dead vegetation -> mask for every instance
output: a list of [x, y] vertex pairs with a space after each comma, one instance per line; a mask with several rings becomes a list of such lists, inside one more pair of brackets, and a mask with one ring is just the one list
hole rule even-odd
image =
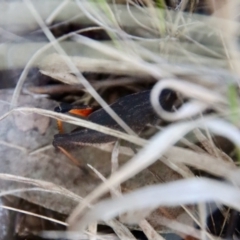
[[[239, 126], [239, 20], [239, 3], [235, 0], [171, 0], [83, 1], [79, 0], [49, 1], [1, 1], [0, 28], [1, 53], [0, 70], [0, 150], [1, 154], [0, 193], [1, 199], [0, 224], [6, 227], [0, 232], [0, 239], [160, 239], [218, 239], [222, 238], [237, 239], [240, 233], [239, 224], [240, 199], [239, 156], [240, 137]], [[158, 125], [149, 125], [138, 135], [109, 105], [121, 97], [148, 89], [152, 89], [150, 101], [159, 119]], [[52, 146], [53, 136], [57, 133], [56, 120], [64, 121], [64, 130], [71, 131], [73, 125], [94, 130], [118, 138], [116, 143], [91, 147], [74, 147], [68, 151], [87, 171], [72, 164], [66, 156]], [[69, 115], [52, 111], [60, 102], [88, 105], [96, 109], [103, 108], [121, 127], [121, 131]], [[159, 97], [164, 89], [171, 89], [177, 93], [178, 99], [171, 112], [164, 109], [159, 102]]]

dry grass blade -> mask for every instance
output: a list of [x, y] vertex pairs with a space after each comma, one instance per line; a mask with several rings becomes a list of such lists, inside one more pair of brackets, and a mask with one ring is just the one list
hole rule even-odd
[[[112, 219], [106, 222], [112, 228], [119, 238], [123, 240], [127, 239], [132, 240], [136, 240], [132, 233], [130, 232], [128, 228], [118, 221], [114, 219]], [[89, 166], [91, 170], [93, 170], [96, 175], [104, 182], [106, 182], [106, 178], [98, 171], [90, 165], [88, 163], [88, 168]], [[109, 191], [110, 190], [112, 197], [117, 197], [121, 196], [121, 191], [118, 189], [111, 189], [110, 187]], [[116, 143], [115, 148], [117, 145]]]
[[[180, 92], [186, 96], [190, 98], [192, 98], [203, 101], [209, 104], [217, 104], [215, 103], [227, 104], [227, 100], [223, 96], [216, 92], [214, 93], [208, 89], [207, 89], [195, 84], [192, 84], [183, 80], [177, 79], [167, 79], [165, 80], [160, 81], [154, 86], [153, 90], [155, 94], [160, 93], [163, 89], [168, 88], [169, 88], [178, 92]], [[190, 91], [186, 91], [187, 88]]]
[[74, 32], [72, 32], [61, 37], [47, 44], [43, 47], [36, 51], [35, 53], [27, 63], [22, 72], [15, 88], [14, 91], [11, 102], [12, 107], [14, 107], [16, 104], [23, 86], [25, 80], [32, 66], [43, 53], [53, 46], [58, 42], [60, 42], [72, 36], [74, 36], [74, 34], [99, 29], [99, 27], [91, 27], [86, 29], [85, 29]]
[[149, 223], [148, 221], [144, 219], [145, 220], [141, 220], [139, 223], [139, 225], [145, 234], [148, 238], [148, 239], [155, 240], [165, 240], [161, 235], [157, 233], [154, 229]]
[[57, 231], [43, 231], [40, 235], [41, 237], [49, 239], [60, 239], [83, 240], [89, 239], [89, 237], [94, 237], [98, 240], [120, 240], [116, 235], [112, 234], [102, 234], [97, 235], [91, 234], [92, 233], [86, 231], [85, 233], [66, 232]]
[[211, 136], [209, 138], [205, 137], [205, 136], [199, 129], [195, 129], [197, 130], [194, 130], [194, 133], [198, 139], [204, 147], [205, 149], [209, 154], [218, 158], [220, 158], [225, 161], [228, 162], [234, 166], [235, 166], [234, 162], [233, 161], [228, 155], [218, 148], [215, 145], [212, 139], [210, 138]]
[[[237, 26], [235, 20], [239, 10], [238, 1], [234, 0], [229, 0], [231, 1], [220, 1], [220, 4], [218, 5], [218, 9], [216, 9], [217, 5], [213, 4], [215, 9], [214, 10], [214, 14], [217, 18], [212, 19], [212, 20], [217, 28], [218, 28], [222, 35], [222, 40], [225, 47], [226, 55], [230, 69], [238, 74], [238, 76], [240, 75], [239, 66], [238, 68], [240, 61], [240, 56], [238, 48], [238, 33]], [[223, 19], [225, 19], [221, 21], [217, 21], [218, 18]], [[239, 87], [239, 80], [238, 82], [237, 81]]]
[[206, 204], [201, 202], [201, 200], [198, 204], [198, 209], [200, 220], [200, 228], [202, 231], [201, 237], [203, 240], [207, 240], [206, 227], [207, 214], [206, 211]]
[[[119, 156], [120, 146], [119, 141], [117, 141], [114, 146], [112, 151], [111, 160], [111, 174], [113, 174], [118, 170], [119, 166]], [[121, 187], [120, 185], [115, 187], [117, 194], [111, 192], [112, 197], [117, 196], [121, 196], [122, 190], [121, 192]]]
[[215, 180], [205, 179], [197, 179], [193, 178], [193, 179], [180, 180], [175, 182], [146, 187], [128, 194], [123, 195], [123, 197], [115, 199], [108, 199], [96, 204], [93, 209], [90, 210], [79, 219], [76, 225], [83, 231], [87, 225], [93, 221], [103, 220], [106, 221], [123, 213], [129, 211], [140, 211], [147, 208], [150, 206], [154, 208], [161, 206], [177, 206], [180, 204], [194, 204], [200, 202], [215, 201], [228, 206], [235, 208], [236, 210], [240, 210], [240, 192], [238, 188], [225, 183], [221, 183]]
[[197, 127], [207, 127], [213, 132], [221, 136], [226, 137], [232, 141], [238, 146], [240, 146], [240, 135], [237, 128], [230, 124], [221, 120], [213, 120], [205, 119], [201, 121], [196, 121], [183, 123], [179, 123], [166, 128], [161, 132], [155, 135], [143, 149], [135, 156], [121, 168], [104, 183], [97, 188], [88, 196], [85, 199], [74, 211], [71, 215], [69, 219], [70, 227], [75, 229], [77, 221], [83, 210], [86, 206], [85, 203], [89, 204], [100, 197], [103, 194], [108, 191], [109, 187], [113, 187], [121, 183], [130, 178], [147, 167], [153, 163], [171, 146], [176, 143], [179, 139], [190, 131]]
[[[116, 114], [100, 96], [91, 85], [83, 76], [78, 70], [74, 64], [72, 63], [70, 59], [66, 59], [66, 62], [68, 66], [71, 70], [77, 77], [79, 79], [79, 83], [81, 83], [98, 102], [103, 108], [106, 108], [107, 113], [128, 133], [133, 134], [131, 135], [136, 135], [128, 125]], [[56, 40], [56, 39], [49, 29], [47, 27], [36, 9], [32, 3], [31, 0], [24, 0], [24, 2], [27, 6], [43, 31], [46, 36], [51, 42], [55, 42], [55, 45], [53, 45], [57, 52], [65, 56], [66, 56], [66, 53]]]
[[114, 146], [112, 151], [111, 162], [112, 166], [111, 171], [112, 174], [117, 171], [117, 170], [119, 166], [118, 160], [120, 147], [119, 141], [117, 141]]
[[107, 223], [107, 224], [112, 227], [114, 231], [121, 240], [126, 240], [124, 239], [131, 240], [136, 240], [136, 239], [133, 235], [128, 228], [118, 221], [114, 219], [112, 219], [105, 222]]
[[22, 213], [27, 214], [32, 216], [37, 217], [50, 221], [54, 222], [58, 224], [60, 224], [66, 226], [67, 226], [67, 223], [51, 218], [41, 215], [37, 214], [27, 211], [16, 208], [6, 206], [2, 205], [0, 205], [1, 208], [7, 209], [13, 211]]
[[55, 17], [63, 10], [70, 1], [68, 0], [64, 0], [51, 14], [46, 20], [47, 21], [45, 21], [47, 25], [49, 25], [53, 22]]
[[[208, 108], [213, 107], [217, 104], [225, 104], [226, 106], [227, 100], [220, 95], [198, 85], [187, 82], [177, 79], [167, 79], [158, 82], [154, 87], [151, 93], [151, 102], [155, 110], [159, 115], [163, 119], [170, 121], [175, 121], [194, 116], [202, 112]], [[198, 101], [191, 101], [184, 104], [177, 112], [171, 113], [164, 110], [159, 103], [159, 97], [162, 90], [167, 89], [165, 88], [174, 90], [183, 94], [190, 98], [196, 99]], [[187, 88], [190, 91], [186, 91]]]
[[[45, 71], [40, 70], [41, 74], [45, 75], [52, 78], [62, 82], [66, 84], [79, 85], [79, 81], [78, 78], [73, 75], [69, 73], [56, 72], [56, 73]], [[81, 87], [82, 91], [86, 91], [82, 85]]]
[[30, 157], [32, 155], [33, 155], [45, 152], [45, 151], [53, 148], [52, 144], [50, 145], [44, 146], [37, 149], [33, 151], [29, 152]]
[[[162, 225], [167, 227], [175, 232], [176, 232], [181, 236], [191, 236], [198, 239], [202, 239], [201, 238], [202, 231], [198, 230], [195, 228], [191, 226], [186, 225], [179, 222], [171, 219], [172, 220], [170, 220], [166, 218], [162, 217], [160, 218], [159, 219], [159, 223], [160, 221]], [[213, 239], [217, 240], [221, 240], [223, 239], [214, 236], [208, 233], [207, 236], [208, 234], [209, 239], [213, 240]]]
[[9, 174], [5, 174], [1, 173], [0, 175], [0, 179], [5, 180], [19, 182], [34, 185], [44, 190], [57, 193], [65, 196], [70, 198], [75, 201], [81, 201], [82, 199], [81, 197], [66, 189], [60, 186], [53, 184], [53, 183], [41, 180], [37, 180], [29, 178], [18, 176], [13, 175]]
[[[65, 79], [62, 81], [70, 84], [74, 84], [79, 83], [78, 77], [71, 77], [68, 73], [72, 72], [64, 60], [65, 58], [69, 58], [76, 66], [81, 72], [85, 71], [90, 72], [96, 72], [125, 74], [139, 76], [151, 76], [152, 74], [148, 71], [137, 66], [127, 63], [123, 60], [119, 59], [115, 60], [110, 60], [106, 58], [108, 57], [101, 56], [101, 61], [99, 61], [99, 57], [77, 57], [65, 56], [57, 54], [51, 54], [43, 59], [38, 65], [42, 74], [44, 74], [60, 80]], [[162, 63], [152, 64], [152, 67], [164, 70], [172, 74], [164, 76], [169, 77], [175, 75], [181, 75], [185, 76], [192, 75], [196, 76], [195, 78], [190, 80], [202, 85], [205, 85], [212, 88], [218, 86], [218, 84], [227, 84], [227, 80], [226, 82], [225, 79], [232, 82], [237, 80], [236, 76], [232, 75], [225, 70], [219, 68], [214, 70], [209, 68], [199, 67], [189, 64], [182, 64], [177, 67], [173, 68], [171, 63], [166, 62]], [[110, 47], [103, 43], [99, 43], [101, 48]], [[78, 31], [75, 33], [80, 33], [85, 31]], [[94, 30], [94, 28], [87, 28], [90, 30]], [[69, 79], [63, 76], [65, 75], [69, 77]], [[219, 76], [215, 76], [217, 72]], [[75, 35], [72, 32], [71, 36]], [[65, 35], [70, 37], [70, 34]]]
[[[230, 144], [224, 148], [225, 154], [212, 143], [210, 132], [216, 135], [216, 145], [220, 146], [229, 140], [237, 147], [240, 147], [240, 136], [239, 125], [234, 115], [240, 105], [239, 94], [240, 79], [238, 42], [240, 25], [237, 16], [240, 6], [238, 0], [195, 0], [191, 1], [185, 0], [154, 1], [150, 0], [103, 0], [99, 1], [63, 0], [60, 4], [52, 1], [48, 5], [31, 0], [17, 1], [6, 3], [7, 12], [0, 10], [1, 26], [10, 32], [0, 29], [3, 39], [1, 50], [6, 59], [0, 63], [0, 74], [5, 71], [23, 69], [12, 96], [11, 111], [0, 117], [0, 121], [15, 112], [14, 119], [5, 119], [2, 123], [16, 124], [17, 115], [28, 114], [35, 117], [41, 115], [100, 132], [142, 147], [135, 153], [126, 147], [120, 147], [118, 142], [113, 146], [96, 146], [111, 153], [111, 167], [109, 153], [104, 153], [102, 157], [108, 156], [108, 162], [95, 161], [95, 157], [87, 153], [92, 149], [82, 147], [80, 155], [86, 150], [88, 165], [98, 177], [94, 182], [82, 180], [76, 168], [77, 181], [87, 185], [81, 186], [88, 191], [80, 191], [82, 195], [90, 194], [83, 198], [65, 188], [50, 182], [0, 173], [1, 182], [15, 181], [25, 188], [14, 189], [0, 192], [0, 196], [11, 194], [20, 195], [26, 191], [42, 191], [59, 194], [78, 204], [66, 223], [57, 222], [76, 232], [66, 232], [59, 238], [84, 239], [136, 239], [125, 224], [138, 224], [149, 239], [164, 240], [157, 231], [162, 231], [161, 224], [167, 226], [184, 239], [189, 235], [203, 240], [216, 238], [209, 234], [208, 213], [212, 214], [221, 204], [230, 208], [229, 212], [235, 209], [240, 212], [240, 185], [238, 161], [239, 156], [237, 150], [230, 153], [234, 147]], [[24, 105], [25, 96], [20, 96], [20, 92], [29, 93], [23, 86], [25, 79], [30, 78], [30, 70], [37, 65], [47, 84], [38, 88], [33, 81], [29, 84], [39, 91], [34, 97], [42, 93], [50, 95], [50, 99], [71, 102], [79, 99], [76, 93], [86, 94], [78, 101], [85, 104], [92, 96], [99, 104], [119, 125], [124, 132], [117, 131], [103, 126], [67, 115], [47, 110], [27, 107], [13, 109], [18, 103]], [[148, 140], [142, 139], [123, 121], [103, 99], [111, 100], [117, 96], [141, 89], [152, 88], [154, 81], [158, 81], [151, 94], [151, 103], [160, 118], [160, 124], [166, 120], [170, 123]], [[171, 89], [183, 95], [183, 103], [176, 111], [168, 112], [161, 108], [159, 101], [160, 92], [165, 89]], [[33, 147], [24, 142], [25, 149], [38, 149], [31, 153], [18, 146], [17, 136], [7, 132], [12, 127], [6, 127], [6, 137], [0, 143], [7, 151], [13, 149], [26, 156], [41, 153], [47, 148]], [[209, 139], [199, 133], [198, 141], [199, 147], [185, 141], [190, 149], [179, 147], [182, 137], [192, 139], [192, 132], [199, 128], [205, 130]], [[165, 219], [161, 217], [162, 212], [155, 208], [164, 206], [181, 208], [183, 215]], [[98, 221], [108, 224], [118, 235], [98, 235]], [[219, 177], [227, 182], [195, 177], [195, 170]], [[194, 226], [181, 225], [181, 218], [190, 217], [201, 230], [194, 229]], [[162, 168], [154, 172], [154, 163], [167, 168], [171, 172], [166, 180], [162, 174]], [[228, 213], [224, 212], [225, 222], [219, 227], [223, 238], [228, 224]], [[49, 137], [53, 133], [46, 130], [41, 147], [51, 143]], [[62, 32], [93, 25], [95, 26], [70, 33], [56, 39]], [[144, 129], [143, 136], [151, 136], [156, 129], [148, 126]], [[216, 201], [215, 206], [206, 211], [204, 203]], [[121, 194], [121, 184], [128, 180], [124, 189], [129, 193]], [[75, 186], [70, 179], [65, 184], [72, 190]], [[179, 206], [183, 204], [198, 204], [198, 210], [192, 206]], [[54, 84], [50, 78], [61, 81], [66, 84]], [[112, 195], [112, 199], [103, 198], [108, 191]], [[175, 182], [154, 185], [150, 184], [175, 180]], [[16, 171], [25, 176], [25, 167]], [[138, 187], [129, 187], [135, 179]], [[207, 117], [209, 110], [215, 112], [213, 116]], [[147, 215], [154, 228], [144, 219]], [[80, 34], [95, 29], [102, 30], [95, 32]], [[156, 212], [160, 219], [150, 218]], [[3, 162], [11, 158], [3, 154]], [[101, 179], [102, 183], [89, 193]], [[146, 171], [152, 178], [148, 180], [145, 176]], [[32, 216], [53, 220], [36, 214]], [[20, 210], [3, 206], [15, 212]], [[84, 231], [88, 226], [91, 233]], [[26, 37], [18, 37], [17, 34], [23, 36], [23, 30]], [[119, 216], [119, 221], [115, 220], [115, 216]], [[48, 53], [57, 52], [46, 57]], [[39, 179], [43, 176], [36, 173]], [[235, 237], [233, 231], [230, 238]], [[107, 81], [100, 81], [107, 77]], [[119, 94], [114, 93], [120, 89]]]
[[18, 188], [20, 189], [15, 189], [1, 192], [0, 195], [0, 197], [7, 195], [17, 195], [15, 194], [23, 192], [36, 191], [41, 191], [54, 193], [54, 191], [53, 190], [49, 190], [41, 188]]
[[112, 47], [104, 45], [96, 41], [90, 39], [83, 36], [75, 36], [74, 39], [75, 40], [80, 43], [86, 45], [103, 53], [113, 58], [114, 59], [129, 63], [132, 67], [139, 69], [140, 71], [144, 71], [150, 75], [157, 78], [168, 77], [172, 77], [172, 74], [169, 73], [162, 69], [160, 69], [132, 55], [130, 55], [130, 56], [125, 53], [121, 52], [118, 50]]
[[89, 225], [88, 228], [89, 232], [94, 236], [90, 236], [89, 239], [90, 240], [97, 240], [96, 236], [97, 234], [97, 223], [93, 223]]
[[[65, 93], [80, 92], [84, 92], [86, 91], [82, 85], [65, 85], [61, 84], [59, 85], [36, 87], [29, 87], [28, 89], [31, 93], [42, 94], [50, 94], [48, 95], [55, 94], [65, 92]], [[149, 78], [140, 78], [140, 79], [128, 77], [122, 77], [124, 78], [114, 79], [110, 79], [98, 82], [94, 82], [93, 81], [92, 86], [96, 89], [107, 87], [125, 86], [134, 84], [139, 83], [153, 82], [156, 80]], [[42, 72], [42, 73], [62, 82], [65, 82], [74, 79], [73, 81], [75, 82], [76, 77], [70, 74], [60, 74], [62, 73], [57, 74], [53, 74], [49, 72]]]
[[237, 169], [236, 166], [231, 163], [223, 161], [223, 160], [215, 158], [205, 153], [197, 153], [193, 151], [187, 149], [176, 147], [172, 147], [163, 155], [168, 159], [165, 159], [161, 160], [164, 162], [168, 162], [178, 164], [185, 164], [188, 166], [194, 167], [194, 168], [205, 171], [216, 176], [222, 177], [226, 178], [230, 180], [233, 175], [236, 174]]
[[[108, 60], [103, 58], [101, 59], [97, 59], [81, 57], [76, 57], [62, 56], [56, 53], [50, 55], [43, 59], [43, 60], [39, 65], [40, 70], [43, 74], [47, 75], [51, 74], [53, 75], [59, 73], [65, 74], [68, 73], [72, 73], [66, 63], [66, 58], [71, 59], [72, 63], [82, 72], [96, 72], [107, 73], [124, 74], [136, 76], [149, 76], [149, 74], [145, 71], [141, 69], [131, 66], [127, 63], [122, 61], [118, 61]], [[75, 83], [65, 82], [69, 84], [74, 84], [79, 83], [79, 81]]]
[[16, 144], [9, 143], [5, 141], [0, 140], [0, 145], [4, 145], [11, 148], [16, 149], [18, 150], [26, 153], [27, 151], [27, 149], [20, 146], [14, 145]]
[[129, 135], [125, 133], [108, 128], [98, 124], [93, 123], [88, 121], [63, 114], [47, 110], [36, 108], [20, 107], [22, 108], [17, 108], [12, 110], [0, 117], [0, 121], [5, 118], [12, 113], [16, 111], [21, 112], [24, 114], [31, 113], [35, 113], [60, 120], [79, 126], [92, 129], [106, 134], [114, 136], [118, 138], [123, 139], [141, 146], [143, 146], [147, 141], [136, 136]]

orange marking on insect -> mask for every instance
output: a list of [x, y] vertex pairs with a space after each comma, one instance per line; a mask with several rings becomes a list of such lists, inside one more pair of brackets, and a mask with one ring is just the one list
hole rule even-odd
[[69, 112], [69, 113], [80, 116], [85, 117], [86, 117], [91, 114], [93, 110], [91, 109], [93, 108], [87, 108], [85, 109], [71, 109]]
[[57, 126], [59, 133], [63, 134], [64, 133], [63, 126], [63, 122], [61, 120], [57, 120]]

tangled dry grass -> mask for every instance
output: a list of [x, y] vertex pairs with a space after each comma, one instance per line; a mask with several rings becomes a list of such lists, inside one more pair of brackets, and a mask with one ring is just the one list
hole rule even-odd
[[[1, 69], [10, 68], [18, 68], [23, 69], [11, 97], [7, 102], [8, 110], [0, 118], [0, 123], [16, 113], [26, 115], [34, 113], [83, 127], [93, 129], [119, 138], [136, 145], [136, 153], [117, 144], [112, 148], [101, 151], [111, 151], [111, 174], [107, 176], [89, 165], [101, 182], [95, 185], [87, 195], [83, 196], [54, 182], [45, 181], [41, 176], [36, 179], [2, 171], [0, 177], [3, 181], [23, 183], [34, 187], [28, 188], [2, 189], [1, 196], [23, 192], [45, 191], [56, 194], [59, 199], [63, 196], [75, 202], [75, 206], [65, 223], [47, 217], [47, 219], [67, 226], [67, 232], [53, 232], [47, 231], [39, 233], [42, 237], [55, 238], [84, 239], [136, 239], [131, 230], [131, 226], [136, 225], [144, 232], [148, 239], [166, 239], [154, 225], [154, 221], [148, 219], [151, 213], [164, 207], [181, 207], [185, 215], [190, 219], [189, 224], [169, 215], [158, 214], [158, 223], [182, 238], [189, 236], [201, 239], [214, 239], [218, 238], [209, 230], [207, 219], [217, 208], [209, 210], [208, 204], [214, 202], [223, 212], [224, 208], [240, 211], [239, 171], [238, 167], [239, 159], [238, 149], [240, 145], [239, 118], [239, 86], [240, 80], [238, 40], [239, 25], [238, 16], [239, 2], [234, 0], [205, 0], [203, 5], [208, 7], [207, 15], [194, 13], [200, 1], [166, 1], [161, 0], [127, 1], [77, 1], [48, 2], [26, 0], [6, 3], [8, 10], [1, 15], [3, 29], [14, 32], [16, 37], [23, 31], [29, 31], [40, 27], [47, 41], [41, 42], [27, 41], [23, 43], [15, 43], [7, 42], [2, 44], [2, 51], [8, 52], [8, 65], [1, 63]], [[41, 74], [68, 85], [74, 85], [82, 91], [87, 100], [94, 99], [126, 132], [120, 132], [109, 128], [67, 115], [40, 108], [20, 106], [19, 101], [21, 93], [29, 94], [24, 85], [30, 70], [36, 66]], [[145, 81], [152, 85], [151, 102], [159, 118], [169, 122], [167, 126], [160, 128], [149, 140], [139, 136], [113, 111], [102, 97], [101, 87], [107, 89], [113, 81], [93, 83], [86, 78], [84, 72], [112, 74], [135, 77], [135, 81], [126, 80], [136, 85]], [[142, 186], [122, 192], [122, 184], [150, 167], [160, 161], [180, 177], [169, 179], [170, 183], [158, 182], [147, 182]], [[176, 91], [184, 101], [175, 112], [166, 112], [159, 104], [158, 98], [162, 90], [167, 88]], [[63, 23], [81, 23], [81, 29], [56, 38], [51, 30], [52, 22]], [[214, 141], [214, 136], [219, 136], [234, 144], [235, 154], [221, 150]], [[101, 41], [82, 35], [92, 31], [104, 31], [110, 40]], [[103, 235], [97, 228], [98, 223], [109, 225], [115, 233]], [[21, 146], [2, 140], [0, 146], [22, 150]], [[119, 166], [118, 159], [121, 154], [130, 156], [129, 160]], [[38, 152], [45, 152], [44, 148], [31, 153], [27, 150], [25, 154], [38, 156]], [[223, 214], [227, 223], [231, 217], [225, 211]], [[200, 170], [204, 172], [201, 178], [195, 173]], [[112, 85], [121, 86], [121, 79]], [[16, 211], [22, 211], [6, 206], [2, 207]], [[185, 139], [190, 134], [195, 138]], [[44, 200], [48, 202], [48, 194]], [[32, 213], [23, 211], [25, 215]], [[40, 218], [45, 216], [33, 215]], [[110, 192], [109, 198], [105, 195]]]

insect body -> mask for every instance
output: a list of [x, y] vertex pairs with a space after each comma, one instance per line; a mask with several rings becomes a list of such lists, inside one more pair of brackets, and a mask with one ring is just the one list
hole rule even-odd
[[[123, 97], [119, 99], [114, 103], [110, 105], [110, 106], [123, 121], [134, 131], [138, 133], [148, 124], [155, 124], [159, 118], [158, 117], [152, 107], [150, 100], [150, 90], [145, 91]], [[71, 133], [59, 134], [55, 135], [54, 138], [53, 145], [56, 147], [66, 147], [78, 145], [82, 146], [86, 145], [90, 146], [113, 142], [117, 140], [116, 137], [110, 136], [97, 131], [80, 127], [76, 129]], [[102, 108], [88, 115], [87, 120], [116, 130], [123, 131], [123, 130], [113, 118]], [[177, 98], [176, 94], [172, 91], [165, 89], [159, 98], [160, 103], [165, 110], [171, 110], [175, 101]], [[67, 112], [71, 111], [75, 108], [62, 108], [62, 111], [59, 107], [56, 111]], [[81, 110], [85, 108], [80, 108], [78, 113], [83, 116], [86, 111], [81, 114]]]

